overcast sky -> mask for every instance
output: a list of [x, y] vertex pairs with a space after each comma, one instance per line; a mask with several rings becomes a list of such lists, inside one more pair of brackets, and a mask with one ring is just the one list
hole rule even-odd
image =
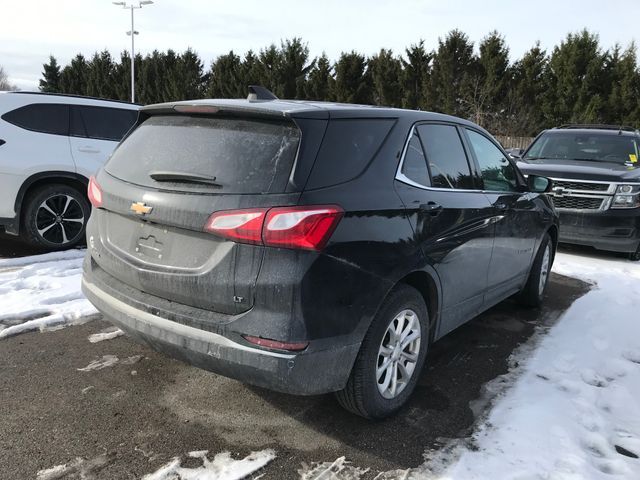
[[[601, 44], [607, 48], [618, 42], [625, 46], [639, 37], [640, 0], [544, 0], [528, 1], [488, 0], [236, 0], [155, 0], [154, 4], [136, 11], [136, 51], [147, 53], [155, 49], [181, 51], [189, 47], [198, 52], [207, 67], [213, 58], [232, 49], [238, 53], [259, 49], [285, 38], [302, 37], [308, 44], [312, 55], [319, 55], [324, 51], [334, 60], [341, 52], [354, 49], [369, 55], [384, 47], [401, 53], [407, 46], [424, 38], [428, 50], [434, 48], [438, 39], [454, 28], [463, 29], [475, 43], [494, 28], [505, 36], [513, 58], [517, 58], [538, 40], [549, 50], [570, 32], [586, 27], [600, 35]], [[51, 53], [64, 65], [78, 52], [88, 56], [97, 50], [107, 49], [118, 56], [120, 51], [130, 48], [130, 39], [124, 34], [130, 27], [129, 11], [113, 5], [110, 0], [2, 0], [0, 38], [0, 62], [12, 82], [22, 89], [36, 89], [43, 65]]]

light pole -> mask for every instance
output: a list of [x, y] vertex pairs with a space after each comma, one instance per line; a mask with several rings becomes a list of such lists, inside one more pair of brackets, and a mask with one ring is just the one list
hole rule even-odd
[[131, 30], [126, 33], [131, 36], [131, 102], [135, 104], [135, 59], [134, 38], [139, 32], [135, 31], [134, 26], [134, 9], [141, 9], [145, 5], [150, 5], [154, 3], [153, 1], [149, 0], [143, 0], [138, 2], [138, 4], [136, 7], [133, 3], [129, 4], [125, 2], [111, 2], [115, 5], [120, 6], [125, 9], [130, 9], [131, 13]]

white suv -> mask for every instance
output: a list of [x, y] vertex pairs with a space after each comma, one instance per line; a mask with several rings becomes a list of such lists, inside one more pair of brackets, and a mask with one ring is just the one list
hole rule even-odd
[[86, 194], [88, 180], [103, 164], [120, 141], [136, 121], [139, 107], [131, 104], [76, 96], [25, 92], [0, 92], [0, 226], [7, 234], [18, 235], [31, 244], [48, 249], [60, 249], [70, 247], [84, 240], [84, 229], [90, 213], [90, 206]]

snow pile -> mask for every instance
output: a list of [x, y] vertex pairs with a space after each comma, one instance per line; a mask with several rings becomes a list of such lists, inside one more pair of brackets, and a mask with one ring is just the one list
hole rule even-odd
[[191, 452], [187, 455], [192, 458], [198, 458], [202, 460], [203, 466], [194, 468], [182, 468], [180, 458], [175, 458], [154, 473], [144, 476], [142, 480], [240, 480], [265, 466], [275, 458], [275, 452], [271, 450], [265, 450], [258, 452], [253, 452], [242, 460], [234, 460], [228, 452], [218, 453], [211, 462], [206, 457], [208, 450]]
[[60, 328], [67, 325], [84, 323], [95, 316], [98, 312], [81, 293], [80, 288], [84, 250], [69, 250], [65, 251], [12, 259], [0, 259], [0, 299], [2, 303], [2, 310], [0, 314], [0, 339], [28, 331]]
[[411, 472], [406, 478], [521, 480], [548, 479], [566, 480], [583, 479], [640, 478], [640, 342], [640, 264], [609, 258], [593, 258], [559, 253], [553, 271], [595, 283], [595, 288], [573, 304], [559, 321], [542, 340], [522, 369], [522, 375], [498, 401], [473, 439], [477, 449], [457, 448], [457, 462], [442, 471], [438, 462], [427, 462], [420, 468]]

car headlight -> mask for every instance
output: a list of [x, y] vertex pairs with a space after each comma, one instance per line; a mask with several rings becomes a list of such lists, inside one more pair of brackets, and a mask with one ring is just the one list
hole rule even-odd
[[613, 198], [611, 208], [635, 208], [640, 207], [640, 185], [619, 185]]

